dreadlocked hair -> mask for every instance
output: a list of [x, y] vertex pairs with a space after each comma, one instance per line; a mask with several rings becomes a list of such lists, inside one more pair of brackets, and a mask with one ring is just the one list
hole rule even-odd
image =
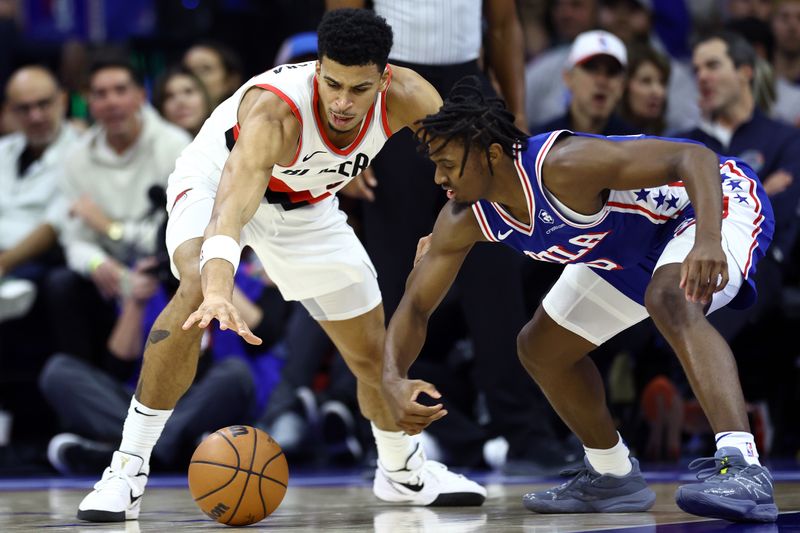
[[[495, 142], [500, 145], [505, 153], [511, 157], [516, 157], [517, 153], [526, 149], [528, 144], [527, 135], [515, 126], [513, 114], [507, 110], [504, 102], [501, 98], [487, 96], [483, 93], [480, 81], [476, 76], [468, 76], [461, 79], [455, 84], [438, 112], [427, 116], [416, 123], [420, 125], [415, 134], [421, 144], [418, 150], [427, 155], [432, 155], [440, 150], [454, 139], [462, 142], [465, 148], [460, 170], [462, 174], [472, 145], [479, 147], [485, 153], [491, 174], [494, 174], [489, 156], [489, 146]], [[430, 142], [441, 138], [445, 140], [435, 151], [430, 151]]]

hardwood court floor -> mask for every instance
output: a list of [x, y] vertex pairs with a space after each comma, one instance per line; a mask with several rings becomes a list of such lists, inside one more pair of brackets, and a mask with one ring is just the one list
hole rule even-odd
[[[338, 486], [310, 486], [299, 479], [291, 487], [277, 512], [262, 522], [249, 527], [246, 531], [289, 532], [361, 532], [390, 533], [423, 532], [427, 533], [508, 532], [534, 533], [623, 530], [635, 532], [666, 531], [749, 531], [755, 533], [786, 531], [800, 531], [800, 482], [776, 483], [777, 502], [782, 512], [778, 524], [740, 526], [717, 520], [708, 520], [685, 514], [676, 507], [673, 496], [677, 483], [650, 483], [658, 497], [652, 512], [631, 514], [538, 515], [525, 510], [521, 503], [521, 496], [532, 489], [545, 487], [553, 484], [498, 484], [488, 479], [489, 498], [482, 507], [437, 509], [400, 507], [375, 501], [367, 482], [350, 483], [346, 481]], [[211, 521], [196, 508], [186, 488], [182, 486], [171, 488], [147, 488], [140, 520], [117, 524], [91, 524], [75, 520], [76, 506], [93, 482], [81, 479], [72, 489], [62, 483], [50, 483], [49, 488], [24, 490], [0, 490], [0, 531], [10, 533], [23, 531], [121, 533], [229, 530], [226, 526]]]

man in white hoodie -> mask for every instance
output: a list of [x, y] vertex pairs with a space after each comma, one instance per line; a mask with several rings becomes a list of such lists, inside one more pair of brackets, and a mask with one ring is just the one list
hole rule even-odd
[[113, 300], [125, 295], [132, 265], [138, 258], [154, 254], [158, 229], [163, 220], [163, 209], [151, 200], [153, 186], [164, 187], [180, 151], [190, 142], [190, 137], [181, 129], [165, 121], [146, 103], [145, 94], [136, 71], [126, 61], [108, 60], [96, 63], [91, 67], [89, 85], [89, 110], [97, 124], [85, 133], [66, 162], [63, 189], [71, 208], [61, 238], [69, 269], [55, 272], [51, 277], [49, 287], [51, 308], [59, 318], [54, 324], [60, 350], [90, 360], [102, 359], [106, 354], [106, 339], [114, 323]]

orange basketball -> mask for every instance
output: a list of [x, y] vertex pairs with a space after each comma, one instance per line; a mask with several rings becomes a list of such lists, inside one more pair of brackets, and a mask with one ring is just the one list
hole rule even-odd
[[221, 523], [232, 526], [244, 526], [260, 521], [273, 512], [280, 504], [285, 494], [288, 482], [288, 466], [281, 448], [267, 433], [249, 426], [237, 425], [218, 430], [202, 441], [193, 454], [188, 473], [189, 488], [194, 501], [206, 515]]

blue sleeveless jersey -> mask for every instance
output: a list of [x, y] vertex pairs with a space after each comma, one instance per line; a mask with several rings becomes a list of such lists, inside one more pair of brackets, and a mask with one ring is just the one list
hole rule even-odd
[[[530, 137], [527, 150], [517, 155], [515, 165], [528, 205], [531, 224], [522, 224], [499, 204], [485, 200], [474, 203], [472, 208], [485, 239], [495, 242], [501, 242], [537, 260], [564, 264], [581, 263], [593, 268], [600, 276], [637, 303], [644, 305], [644, 295], [656, 264], [667, 243], [695, 223], [694, 212], [682, 182], [651, 188], [627, 191], [611, 190], [603, 209], [588, 223], [578, 223], [566, 216], [548, 197], [543, 188], [541, 177], [542, 164], [549, 150], [562, 134], [592, 137], [597, 136], [560, 130]], [[770, 203], [754, 171], [743, 162], [735, 158], [718, 156], [723, 193], [723, 232], [728, 253], [744, 275], [745, 282], [730, 307], [745, 308], [755, 300], [755, 285], [752, 279], [758, 260], [763, 256], [773, 236], [774, 218]], [[644, 136], [601, 137], [616, 142], [630, 142], [650, 138], [689, 143], [694, 141]]]

